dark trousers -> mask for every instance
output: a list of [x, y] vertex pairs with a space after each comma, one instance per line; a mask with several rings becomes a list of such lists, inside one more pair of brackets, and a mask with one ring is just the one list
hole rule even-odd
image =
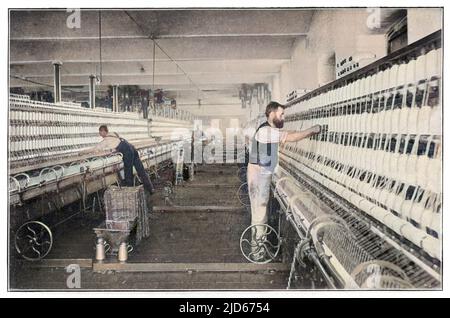
[[129, 143], [125, 140], [121, 140], [121, 141], [116, 150], [123, 154], [124, 172], [125, 178], [124, 182], [124, 186], [133, 186], [133, 166], [136, 170], [137, 174], [142, 182], [145, 189], [151, 193], [154, 193], [154, 188], [150, 179], [145, 170], [138, 153], [134, 146]]

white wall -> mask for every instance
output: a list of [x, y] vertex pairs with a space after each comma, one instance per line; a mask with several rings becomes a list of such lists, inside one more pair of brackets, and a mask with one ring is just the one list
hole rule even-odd
[[[334, 53], [336, 62], [350, 55], [363, 58], [360, 65], [364, 66], [385, 56], [387, 51], [385, 33], [377, 34], [368, 28], [367, 22], [371, 13], [363, 9], [339, 9], [329, 10], [328, 9], [315, 11], [307, 37], [300, 37], [294, 45], [291, 60], [280, 67], [279, 92], [272, 92], [272, 95], [278, 97], [280, 102], [286, 102], [286, 95], [296, 88], [313, 90], [328, 81], [336, 79], [330, 76], [329, 70], [325, 64], [326, 58]], [[412, 8], [407, 10], [408, 28], [408, 43], [410, 44], [442, 28], [442, 8]], [[277, 85], [271, 85], [275, 89]]]
[[442, 28], [442, 18], [443, 10], [440, 8], [411, 8], [407, 10], [408, 30], [408, 45]]
[[330, 69], [323, 63], [328, 63], [326, 57], [331, 57], [334, 53], [336, 61], [348, 56], [356, 54], [373, 57], [365, 61], [364, 65], [384, 56], [386, 51], [383, 35], [372, 34], [368, 28], [366, 22], [370, 14], [364, 9], [340, 9], [328, 10], [315, 11], [307, 37], [299, 38], [294, 45], [291, 61], [286, 63], [281, 67], [280, 76], [280, 101], [285, 103], [287, 94], [297, 88], [312, 90], [336, 78], [329, 73]]
[[270, 86], [271, 95], [271, 99], [276, 101], [280, 100], [280, 74], [277, 74], [272, 77], [272, 82]]

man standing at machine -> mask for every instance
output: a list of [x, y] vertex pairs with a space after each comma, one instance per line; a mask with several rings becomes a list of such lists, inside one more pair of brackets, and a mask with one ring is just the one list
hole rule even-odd
[[154, 188], [150, 179], [145, 170], [138, 153], [134, 146], [116, 133], [109, 133], [107, 125], [101, 125], [99, 128], [99, 133], [103, 140], [92, 148], [84, 150], [79, 153], [81, 155], [105, 151], [115, 151], [121, 153], [123, 157], [124, 169], [124, 174], [125, 178], [124, 182], [124, 186], [133, 186], [133, 167], [134, 167], [146, 190], [150, 193], [154, 193]]
[[[267, 207], [269, 199], [272, 176], [278, 162], [278, 145], [287, 142], [297, 142], [310, 136], [320, 133], [321, 129], [319, 124], [302, 131], [284, 131], [280, 130], [284, 125], [284, 112], [285, 106], [275, 102], [271, 102], [267, 105], [265, 113], [267, 120], [257, 128], [250, 145], [249, 162], [247, 170], [247, 176], [248, 188], [251, 206], [251, 221], [252, 225], [261, 224], [266, 224], [268, 218]], [[256, 241], [264, 235], [265, 231], [264, 227], [260, 226], [256, 226], [251, 237]], [[258, 251], [255, 247], [253, 250], [253, 259], [257, 260], [264, 257], [263, 250]]]

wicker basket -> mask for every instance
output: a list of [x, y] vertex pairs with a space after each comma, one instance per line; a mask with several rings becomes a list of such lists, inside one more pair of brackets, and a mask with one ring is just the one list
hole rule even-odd
[[114, 221], [108, 220], [105, 222], [106, 228], [106, 229], [110, 230], [114, 230], [131, 231], [136, 224], [136, 222], [127, 220], [128, 221], [120, 221], [118, 220]]
[[137, 242], [149, 235], [148, 211], [145, 193], [143, 186], [141, 185], [136, 187], [122, 187], [112, 186], [105, 191], [104, 196], [104, 200], [106, 215], [106, 228], [114, 230], [131, 230], [137, 224]]
[[142, 186], [134, 187], [124, 187], [120, 188], [115, 186], [112, 186], [105, 191], [104, 195], [104, 199], [106, 214], [106, 221], [133, 221], [139, 215], [139, 211], [142, 207], [143, 188]]

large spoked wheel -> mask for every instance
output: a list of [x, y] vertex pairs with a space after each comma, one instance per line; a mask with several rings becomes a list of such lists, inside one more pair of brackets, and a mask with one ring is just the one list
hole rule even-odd
[[16, 231], [15, 238], [15, 247], [17, 251], [24, 259], [32, 261], [39, 260], [45, 257], [50, 251], [52, 247], [53, 243], [53, 236], [51, 231], [49, 227], [43, 223], [38, 221], [32, 221], [25, 223]]
[[243, 256], [252, 263], [263, 264], [268, 263], [276, 259], [281, 247], [281, 241], [278, 233], [274, 228], [266, 224], [255, 224], [257, 225], [252, 225], [246, 228], [242, 234], [240, 240], [240, 246]]
[[247, 167], [245, 166], [243, 166], [239, 168], [237, 172], [237, 175], [240, 181], [240, 182], [245, 183], [247, 180]]
[[247, 183], [243, 183], [239, 188], [237, 192], [237, 194], [239, 201], [243, 206], [248, 207], [250, 206], [250, 200], [249, 196], [248, 187]]

